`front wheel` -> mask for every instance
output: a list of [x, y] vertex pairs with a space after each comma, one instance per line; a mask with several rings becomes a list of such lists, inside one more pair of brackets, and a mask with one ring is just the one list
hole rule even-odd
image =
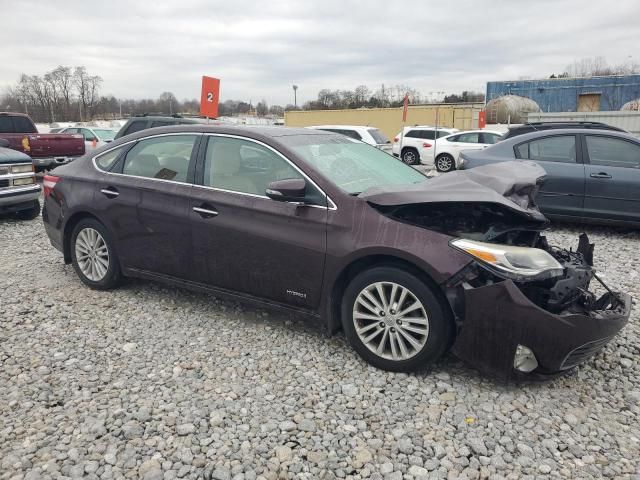
[[437, 359], [448, 349], [452, 342], [454, 332], [452, 319], [430, 287], [414, 275], [404, 270], [389, 266], [381, 266], [362, 272], [351, 281], [346, 290], [342, 302], [342, 321], [346, 336], [352, 346], [363, 359], [374, 366], [388, 371], [407, 372], [423, 368]]
[[91, 218], [80, 221], [74, 228], [71, 239], [71, 247], [72, 263], [75, 270], [82, 282], [94, 289], [103, 290], [115, 287], [121, 281], [121, 275], [116, 251], [108, 231], [100, 222]]
[[436, 168], [438, 172], [446, 173], [456, 169], [455, 168], [455, 160], [451, 155], [447, 154], [442, 154], [437, 157], [436, 162]]

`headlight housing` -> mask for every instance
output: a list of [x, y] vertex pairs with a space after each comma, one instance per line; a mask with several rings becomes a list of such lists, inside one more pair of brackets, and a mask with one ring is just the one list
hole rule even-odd
[[481, 264], [500, 277], [516, 280], [541, 280], [562, 275], [564, 270], [561, 264], [547, 252], [541, 249], [488, 243], [464, 239], [457, 239], [451, 242], [452, 246], [472, 256]]

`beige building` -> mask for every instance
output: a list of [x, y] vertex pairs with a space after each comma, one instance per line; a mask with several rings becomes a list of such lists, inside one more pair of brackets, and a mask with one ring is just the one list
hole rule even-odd
[[[377, 127], [391, 139], [402, 129], [402, 107], [396, 108], [369, 108], [337, 110], [289, 111], [285, 112], [285, 125], [299, 127], [315, 125], [363, 125]], [[463, 130], [478, 128], [478, 121], [479, 113], [484, 107], [484, 103], [459, 103], [455, 104], [436, 104], [408, 106], [406, 126], [417, 125], [426, 125], [456, 128]]]

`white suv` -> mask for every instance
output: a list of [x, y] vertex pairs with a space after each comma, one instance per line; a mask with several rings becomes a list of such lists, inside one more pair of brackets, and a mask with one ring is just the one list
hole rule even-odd
[[[405, 163], [411, 165], [430, 162], [433, 164], [433, 157], [422, 153], [433, 146], [433, 140], [458, 132], [458, 129], [450, 128], [438, 128], [430, 126], [404, 127], [404, 137], [400, 143], [402, 131], [396, 135], [393, 140], [392, 152], [394, 156], [398, 157]], [[402, 142], [402, 151], [400, 151], [400, 145]]]
[[364, 126], [342, 125], [320, 125], [318, 126], [308, 126], [307, 128], [327, 131], [335, 133], [339, 133], [371, 145], [376, 147], [388, 153], [391, 153], [391, 142], [380, 130], [374, 127]]

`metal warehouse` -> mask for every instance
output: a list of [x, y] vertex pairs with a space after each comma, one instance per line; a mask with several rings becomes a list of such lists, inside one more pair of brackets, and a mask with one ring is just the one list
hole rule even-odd
[[640, 74], [632, 75], [600, 76], [572, 78], [553, 78], [534, 80], [501, 81], [487, 82], [486, 101], [505, 95], [516, 95], [529, 98], [535, 101], [543, 112], [602, 111], [620, 110], [625, 103], [640, 98]]

